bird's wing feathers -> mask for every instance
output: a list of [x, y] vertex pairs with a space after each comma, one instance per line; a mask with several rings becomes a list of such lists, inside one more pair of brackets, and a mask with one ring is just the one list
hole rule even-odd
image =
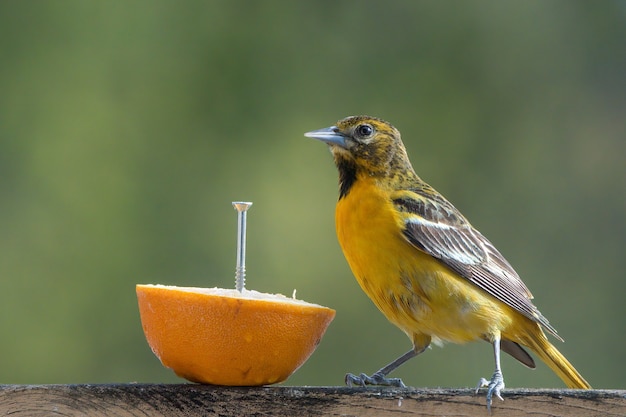
[[469, 223], [455, 207], [429, 186], [409, 191], [404, 190], [395, 194], [393, 200], [395, 207], [401, 212], [405, 222], [404, 235], [412, 245], [439, 260], [448, 267], [472, 283], [497, 299], [513, 308], [529, 318], [541, 324], [548, 331], [560, 339], [555, 330], [531, 302], [532, 295], [513, 268], [492, 244]]

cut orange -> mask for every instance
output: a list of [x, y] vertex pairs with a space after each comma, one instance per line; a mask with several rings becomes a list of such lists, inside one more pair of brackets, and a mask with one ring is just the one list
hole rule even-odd
[[271, 384], [284, 381], [308, 359], [315, 349], [335, 315], [332, 309], [279, 295], [266, 294], [248, 290], [240, 294], [237, 290], [164, 286], [158, 285], [137, 285], [136, 289], [142, 325], [148, 344], [164, 366], [170, 368], [179, 376], [194, 382], [234, 386], [251, 386]]

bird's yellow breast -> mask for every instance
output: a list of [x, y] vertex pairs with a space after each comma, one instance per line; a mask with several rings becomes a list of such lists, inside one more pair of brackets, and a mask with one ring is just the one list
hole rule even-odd
[[372, 178], [362, 176], [352, 186], [348, 194], [341, 198], [336, 207], [336, 227], [338, 239], [352, 271], [363, 290], [387, 318], [411, 337], [415, 334], [428, 334], [436, 340], [460, 343], [495, 334], [509, 325], [509, 315], [502, 313], [506, 306], [488, 295], [429, 255], [417, 249], [406, 240], [403, 234], [404, 222], [390, 199], [390, 193]]

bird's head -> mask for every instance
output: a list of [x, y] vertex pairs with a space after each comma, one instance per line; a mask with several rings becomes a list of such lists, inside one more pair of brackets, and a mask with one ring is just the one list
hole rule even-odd
[[339, 169], [342, 193], [347, 181], [351, 184], [359, 175], [373, 177], [383, 177], [396, 176], [401, 172], [409, 174], [413, 172], [399, 131], [389, 123], [378, 118], [367, 116], [351, 116], [338, 121], [334, 126], [305, 133], [305, 136], [320, 140], [328, 144], [333, 155], [338, 169]]

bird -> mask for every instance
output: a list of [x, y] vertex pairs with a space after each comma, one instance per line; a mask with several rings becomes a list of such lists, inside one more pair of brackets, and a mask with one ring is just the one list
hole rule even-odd
[[563, 342], [555, 329], [532, 302], [533, 296], [511, 265], [488, 239], [472, 226], [456, 207], [417, 175], [410, 161], [400, 133], [393, 125], [379, 118], [362, 115], [344, 118], [332, 126], [304, 133], [306, 137], [317, 139], [329, 145], [339, 176], [339, 197], [336, 205], [335, 218], [337, 238], [352, 272], [362, 289], [389, 321], [403, 331], [412, 340], [412, 349], [371, 375], [346, 373], [345, 381], [348, 386], [384, 385], [406, 387], [400, 378], [387, 378], [389, 374], [407, 361], [425, 351], [432, 344], [461, 343], [482, 340], [492, 344], [495, 360], [495, 371], [490, 379], [481, 378], [476, 389], [487, 388], [486, 401], [490, 413], [493, 397], [503, 400], [501, 393], [505, 386], [500, 360], [500, 352], [504, 351], [529, 368], [535, 368], [535, 362], [524, 347], [528, 348], [540, 358], [571, 388], [590, 389], [590, 385], [546, 337], [545, 331]]

